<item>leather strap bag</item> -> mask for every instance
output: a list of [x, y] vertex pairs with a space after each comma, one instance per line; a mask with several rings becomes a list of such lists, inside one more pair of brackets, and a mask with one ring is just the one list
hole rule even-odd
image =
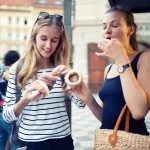
[[127, 109], [128, 109], [126, 104], [125, 105], [122, 110], [119, 116], [115, 126], [113, 130], [109, 129], [96, 129], [95, 133], [94, 142], [94, 150], [150, 150], [150, 136], [141, 135], [139, 134], [129, 133], [129, 124], [130, 114], [129, 110], [127, 110], [126, 120], [125, 125], [125, 131], [122, 131], [118, 130], [120, 123], [126, 110]]

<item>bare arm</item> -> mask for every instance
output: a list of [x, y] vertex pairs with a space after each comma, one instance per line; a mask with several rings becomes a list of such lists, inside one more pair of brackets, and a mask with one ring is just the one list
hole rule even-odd
[[97, 119], [101, 122], [102, 122], [102, 108], [97, 102], [93, 96], [91, 94], [91, 99], [88, 103], [87, 101], [87, 105]]
[[83, 81], [80, 86], [75, 88], [76, 89], [71, 89], [70, 92], [74, 94], [78, 97], [86, 104], [87, 104], [87, 105], [94, 115], [99, 121], [102, 121], [102, 112], [101, 114], [102, 110], [102, 107], [100, 106], [92, 95], [92, 94], [87, 87]]
[[[128, 68], [121, 74], [120, 75], [121, 83], [125, 100], [131, 112], [133, 117], [138, 120], [145, 117], [148, 111], [147, 95], [150, 95], [150, 91], [148, 87], [150, 86], [149, 77], [150, 67], [150, 63], [148, 63], [148, 62], [150, 55], [149, 53], [143, 55], [146, 55], [142, 57], [138, 65], [138, 74], [137, 81], [133, 73], [132, 68]], [[126, 51], [123, 45], [116, 39], [108, 40], [106, 39], [100, 43], [99, 46], [99, 47], [103, 52], [98, 55], [102, 56], [106, 56], [114, 59], [117, 65], [123, 65], [129, 63], [130, 61]]]
[[131, 68], [128, 68], [124, 73], [120, 75], [122, 87], [125, 99], [128, 106], [132, 114], [135, 119], [139, 119], [144, 118], [148, 111], [148, 106], [147, 102], [149, 98], [150, 100], [150, 82], [149, 77], [150, 67], [150, 63], [148, 62], [150, 57], [150, 52], [147, 52], [141, 56], [138, 65], [138, 70], [137, 81], [136, 79]]

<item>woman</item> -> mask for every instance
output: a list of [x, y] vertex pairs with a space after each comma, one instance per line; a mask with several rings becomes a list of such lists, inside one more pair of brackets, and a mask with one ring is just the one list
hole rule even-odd
[[[21, 121], [19, 129], [19, 137], [21, 146], [27, 146], [27, 150], [40, 150], [44, 148], [44, 150], [60, 150], [62, 147], [66, 150], [73, 150], [73, 142], [70, 131], [70, 126], [65, 104], [65, 95], [62, 87], [62, 83], [61, 76], [64, 76], [69, 70], [69, 55], [68, 44], [67, 40], [64, 26], [62, 20], [62, 16], [58, 15], [51, 15], [46, 12], [40, 12], [34, 25], [32, 30], [28, 48], [23, 58], [16, 64], [11, 68], [10, 73], [10, 77], [7, 90], [3, 115], [4, 121], [11, 122], [15, 120], [21, 115]], [[37, 79], [42, 80], [46, 83], [50, 90], [46, 96], [40, 92], [32, 92], [36, 90], [36, 86], [32, 83]], [[22, 95], [20, 100], [17, 104], [16, 102], [15, 94], [16, 92], [15, 84], [16, 66], [21, 63], [21, 69], [17, 75], [17, 84], [22, 91]], [[74, 101], [77, 106], [83, 108], [85, 104], [79, 100], [75, 95], [69, 95], [72, 101]]]
[[[150, 101], [150, 82], [149, 78], [150, 66], [149, 60], [150, 56], [150, 51], [139, 52], [137, 51], [136, 30], [136, 25], [134, 21], [134, 18], [131, 12], [118, 6], [116, 6], [107, 11], [103, 18], [102, 23], [102, 40], [99, 42], [98, 47], [102, 52], [95, 53], [99, 56], [106, 56], [113, 59], [114, 63], [106, 67], [105, 72], [105, 77], [104, 83], [99, 93], [100, 98], [103, 103], [103, 108], [96, 102], [91, 93], [88, 89], [83, 83], [81, 87], [76, 88], [70, 91], [77, 95], [81, 99], [86, 103], [93, 113], [102, 123], [101, 129], [113, 129], [115, 125], [117, 119], [123, 107], [126, 103], [131, 113], [130, 124], [130, 132], [145, 135], [149, 135], [144, 122], [144, 118], [148, 111], [148, 101]], [[119, 128], [121, 130], [125, 130], [125, 115], [123, 119]]]

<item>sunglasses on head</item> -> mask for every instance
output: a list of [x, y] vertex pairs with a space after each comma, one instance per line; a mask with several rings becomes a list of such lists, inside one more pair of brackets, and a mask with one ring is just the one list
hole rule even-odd
[[63, 16], [56, 14], [52, 15], [46, 12], [40, 12], [37, 18], [37, 20], [43, 19], [47, 19], [58, 22], [62, 22]]

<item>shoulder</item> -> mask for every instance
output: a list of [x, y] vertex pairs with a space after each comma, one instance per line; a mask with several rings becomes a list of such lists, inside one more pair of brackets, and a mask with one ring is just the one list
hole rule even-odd
[[143, 51], [139, 59], [138, 64], [138, 68], [139, 68], [144, 65], [147, 65], [145, 66], [149, 65], [150, 66], [149, 60], [150, 58], [150, 50], [145, 50], [147, 51]]
[[9, 72], [12, 73], [16, 73], [16, 69], [18, 64], [19, 64], [19, 61], [18, 61], [12, 65], [9, 69]]

